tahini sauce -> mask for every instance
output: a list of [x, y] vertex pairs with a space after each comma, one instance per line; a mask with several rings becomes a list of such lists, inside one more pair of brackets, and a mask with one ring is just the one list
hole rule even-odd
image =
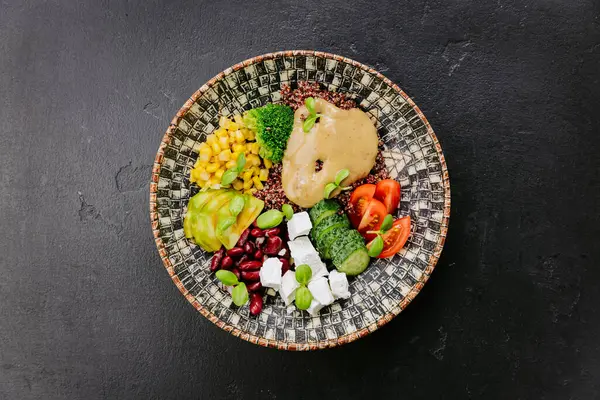
[[[347, 169], [351, 172], [341, 185], [346, 186], [368, 175], [375, 163], [378, 149], [378, 138], [376, 129], [366, 113], [358, 109], [343, 110], [322, 99], [316, 99], [316, 112], [322, 115], [308, 134], [303, 131], [303, 122], [308, 113], [306, 107], [302, 106], [295, 113], [293, 130], [289, 138], [282, 163], [282, 185], [287, 198], [302, 207], [311, 207], [324, 198], [323, 196], [325, 185], [335, 180], [336, 173], [342, 169]], [[315, 168], [317, 159], [323, 161], [322, 169], [316, 173]]]

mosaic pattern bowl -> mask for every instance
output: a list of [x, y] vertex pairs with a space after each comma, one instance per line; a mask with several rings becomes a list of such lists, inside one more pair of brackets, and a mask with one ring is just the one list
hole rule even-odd
[[[199, 312], [219, 327], [242, 339], [261, 345], [289, 350], [313, 350], [341, 345], [362, 337], [384, 325], [401, 312], [417, 295], [433, 271], [444, 245], [450, 214], [450, 185], [444, 156], [433, 130], [417, 106], [399, 87], [370, 67], [341, 56], [316, 51], [287, 51], [258, 56], [240, 63], [220, 73], [205, 84], [186, 102], [173, 119], [162, 140], [154, 163], [150, 188], [150, 211], [153, 234], [159, 253], [170, 276], [183, 295]], [[373, 261], [364, 273], [350, 281], [351, 297], [324, 308], [317, 317], [310, 317], [305, 311], [288, 311], [280, 298], [267, 296], [262, 314], [252, 317], [247, 306], [239, 308], [232, 304], [229, 294], [223, 291], [209, 267], [211, 255], [185, 238], [182, 223], [188, 200], [197, 190], [188, 180], [191, 169], [197, 157], [199, 144], [217, 127], [219, 114], [228, 115], [280, 100], [281, 85], [303, 80], [319, 82], [330, 90], [344, 92], [375, 120], [379, 135], [385, 142], [385, 161], [391, 176], [401, 182], [402, 192], [398, 215], [410, 215], [412, 219], [412, 234], [404, 249], [392, 258]]]

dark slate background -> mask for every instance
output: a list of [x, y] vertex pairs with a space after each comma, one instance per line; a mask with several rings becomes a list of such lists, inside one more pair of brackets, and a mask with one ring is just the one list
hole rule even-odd
[[[483, 0], [264, 2], [152, 1], [0, 1], [0, 399], [201, 399], [384, 398], [591, 399], [600, 397], [600, 290], [599, 286], [600, 234], [600, 2], [593, 0]], [[447, 157], [452, 187], [452, 212], [445, 250], [432, 278], [412, 305], [386, 327], [348, 346], [314, 353], [291, 353], [261, 348], [230, 336], [204, 319], [181, 296], [163, 268], [152, 239], [148, 211], [148, 182], [155, 152], [172, 116], [191, 94], [218, 71], [251, 56], [282, 49], [315, 49], [342, 54], [373, 66], [402, 87], [417, 102], [434, 127]]]

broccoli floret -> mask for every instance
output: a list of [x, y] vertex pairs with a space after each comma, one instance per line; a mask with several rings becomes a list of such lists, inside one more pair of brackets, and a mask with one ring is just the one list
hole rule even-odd
[[244, 124], [255, 133], [256, 140], [260, 147], [260, 156], [276, 163], [281, 161], [290, 135], [293, 127], [294, 119], [294, 112], [290, 107], [278, 104], [267, 104], [267, 105], [247, 111], [244, 115]]

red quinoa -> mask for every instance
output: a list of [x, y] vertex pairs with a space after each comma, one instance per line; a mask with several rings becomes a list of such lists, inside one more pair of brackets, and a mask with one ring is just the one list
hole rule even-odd
[[287, 84], [283, 85], [281, 90], [282, 102], [295, 110], [304, 104], [305, 99], [309, 97], [319, 97], [343, 109], [347, 109], [356, 108], [357, 106], [354, 100], [348, 99], [344, 93], [332, 92], [322, 89], [318, 82], [299, 81], [297, 89], [293, 89]]

